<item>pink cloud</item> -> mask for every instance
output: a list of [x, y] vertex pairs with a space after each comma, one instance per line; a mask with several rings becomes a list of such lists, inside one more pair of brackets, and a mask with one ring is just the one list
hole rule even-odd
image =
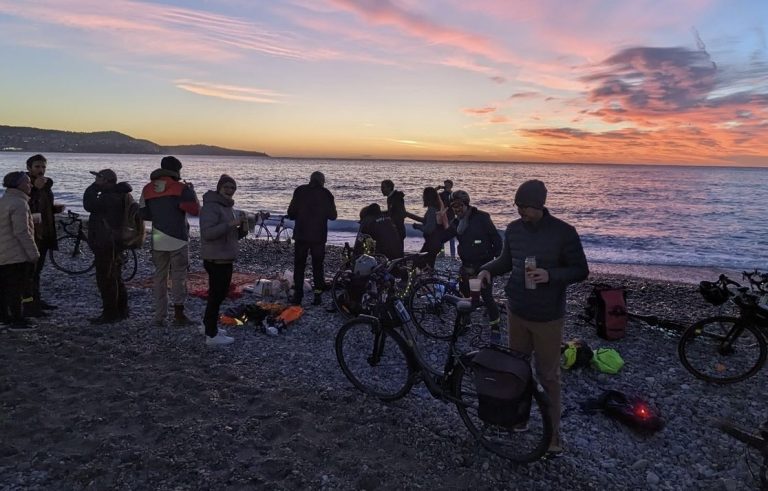
[[216, 84], [186, 80], [175, 80], [174, 85], [183, 90], [200, 95], [211, 97], [245, 102], [258, 103], [281, 103], [285, 95], [278, 92], [266, 89], [262, 89], [221, 84]]

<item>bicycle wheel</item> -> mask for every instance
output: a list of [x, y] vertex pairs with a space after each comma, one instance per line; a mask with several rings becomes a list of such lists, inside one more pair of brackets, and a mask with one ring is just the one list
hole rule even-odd
[[347, 318], [353, 317], [360, 314], [360, 308], [359, 299], [356, 303], [352, 296], [353, 292], [349, 289], [352, 282], [353, 275], [351, 270], [342, 267], [334, 276], [331, 285], [331, 294], [333, 302], [338, 312]]
[[284, 242], [289, 245], [290, 245], [293, 238], [293, 232], [294, 232], [293, 228], [288, 226], [284, 226], [280, 231], [277, 237], [277, 242]]
[[475, 375], [471, 363], [457, 365], [452, 375], [453, 394], [460, 417], [475, 439], [488, 450], [502, 457], [517, 463], [529, 463], [540, 459], [546, 452], [551, 440], [553, 428], [549, 410], [548, 398], [538, 384], [533, 395], [527, 429], [515, 429], [488, 423], [479, 417], [479, 400], [475, 384]]
[[267, 225], [259, 224], [255, 229], [254, 233], [251, 235], [255, 239], [264, 239], [268, 240], [272, 239], [272, 237], [266, 226]]
[[402, 337], [393, 330], [381, 327], [376, 319], [361, 317], [346, 322], [340, 329], [335, 340], [335, 349], [338, 362], [345, 375], [356, 388], [367, 394], [385, 401], [392, 401], [403, 397], [409, 392], [413, 384], [412, 372], [406, 355], [408, 347]]
[[767, 352], [766, 342], [758, 328], [735, 317], [716, 316], [699, 321], [685, 330], [678, 344], [678, 355], [684, 367], [697, 378], [713, 383], [726, 384], [741, 381], [755, 374], [765, 364]]
[[138, 266], [137, 257], [137, 253], [135, 249], [129, 249], [127, 250], [121, 251], [122, 259], [123, 260], [121, 274], [123, 281], [127, 282], [133, 279], [137, 271]]
[[427, 278], [416, 282], [408, 299], [408, 306], [417, 329], [429, 337], [442, 340], [450, 339], [452, 333], [456, 315], [455, 309], [443, 301], [444, 294], [459, 295], [459, 292], [446, 281], [439, 278]]
[[95, 262], [95, 258], [92, 251], [85, 238], [69, 235], [65, 235], [57, 238], [57, 244], [58, 250], [50, 250], [50, 258], [52, 263], [57, 269], [70, 274], [84, 274], [91, 270], [94, 266]]

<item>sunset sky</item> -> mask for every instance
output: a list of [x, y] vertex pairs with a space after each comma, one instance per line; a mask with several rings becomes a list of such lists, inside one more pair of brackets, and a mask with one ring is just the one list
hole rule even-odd
[[768, 166], [768, 0], [216, 0], [158, 2], [111, 0], [0, 0], [0, 124], [77, 131], [115, 130], [164, 145], [200, 143], [267, 152], [275, 156], [577, 162], [670, 163]]

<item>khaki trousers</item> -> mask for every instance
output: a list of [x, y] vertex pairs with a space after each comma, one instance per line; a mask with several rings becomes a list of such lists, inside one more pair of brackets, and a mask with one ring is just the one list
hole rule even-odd
[[[553, 425], [553, 431], [552, 444], [560, 444], [561, 395], [560, 364], [562, 335], [564, 324], [564, 318], [543, 322], [528, 321], [510, 313], [508, 317], [509, 345], [511, 349], [530, 355], [533, 353], [534, 367], [539, 381], [551, 400], [550, 413]], [[509, 304], [507, 305], [508, 313], [510, 310]]]
[[187, 277], [189, 262], [187, 245], [180, 249], [173, 251], [152, 251], [152, 259], [155, 269], [153, 280], [154, 306], [155, 312], [154, 321], [162, 321], [166, 319], [168, 311], [168, 279], [170, 275], [171, 287], [171, 299], [174, 305], [184, 305], [187, 295]]

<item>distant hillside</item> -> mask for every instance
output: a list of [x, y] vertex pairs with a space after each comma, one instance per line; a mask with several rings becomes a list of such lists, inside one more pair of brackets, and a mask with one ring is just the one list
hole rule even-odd
[[111, 131], [84, 133], [0, 125], [0, 151], [37, 152], [98, 153], [133, 154], [167, 154], [190, 155], [235, 156], [269, 156], [265, 153], [230, 149], [220, 147], [198, 144], [190, 145], [162, 146], [147, 140], [136, 139], [122, 133]]

